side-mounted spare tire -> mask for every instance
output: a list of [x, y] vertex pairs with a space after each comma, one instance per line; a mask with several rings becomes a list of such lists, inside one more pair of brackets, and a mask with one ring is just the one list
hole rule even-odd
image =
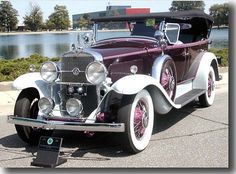
[[171, 59], [166, 59], [162, 66], [160, 77], [160, 83], [163, 87], [171, 99], [174, 100], [176, 92], [177, 78], [176, 68], [173, 60]]
[[[23, 94], [22, 92], [17, 99], [14, 110], [14, 115], [18, 117], [22, 117], [26, 118], [37, 119], [39, 109], [38, 108], [38, 102], [39, 98], [35, 95], [29, 92], [27, 94], [24, 90]], [[51, 130], [46, 130], [34, 128], [27, 126], [15, 125], [16, 130], [19, 137], [25, 142], [31, 145], [37, 145], [39, 141], [40, 136], [46, 135], [44, 136], [49, 136], [51, 135], [53, 131]]]

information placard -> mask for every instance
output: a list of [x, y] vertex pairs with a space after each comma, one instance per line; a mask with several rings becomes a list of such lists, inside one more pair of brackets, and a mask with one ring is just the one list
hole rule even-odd
[[34, 166], [49, 167], [53, 168], [57, 166], [66, 162], [67, 160], [64, 158], [59, 157], [61, 145], [62, 145], [62, 138], [54, 137], [41, 136], [40, 139], [36, 158], [34, 158], [32, 163], [30, 164]]

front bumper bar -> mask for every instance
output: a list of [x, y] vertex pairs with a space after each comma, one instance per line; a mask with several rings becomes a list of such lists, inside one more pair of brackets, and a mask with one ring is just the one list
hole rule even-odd
[[50, 130], [67, 130], [82, 131], [101, 132], [124, 132], [125, 130], [125, 128], [124, 123], [91, 123], [71, 122], [54, 121], [38, 120], [34, 119], [19, 117], [15, 117], [14, 115], [10, 115], [9, 117], [8, 115], [8, 123], [16, 124], [17, 125], [28, 126], [32, 127], [45, 129]]

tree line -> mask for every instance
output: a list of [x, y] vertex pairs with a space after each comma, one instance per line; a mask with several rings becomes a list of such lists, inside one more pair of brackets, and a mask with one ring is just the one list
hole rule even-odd
[[[209, 11], [209, 15], [211, 15], [212, 16], [214, 20], [214, 24], [213, 25], [218, 27], [218, 28], [223, 25], [229, 26], [229, 20], [228, 22], [230, 10], [229, 3], [224, 3], [222, 4], [215, 4], [210, 7]], [[200, 10], [204, 11], [205, 9], [205, 5], [204, 1], [172, 1], [172, 2], [171, 6], [169, 10], [172, 11], [176, 11], [193, 10]]]
[[[39, 5], [35, 4], [30, 4], [30, 8], [29, 12], [27, 12], [23, 18], [24, 20], [25, 28], [32, 31], [51, 30], [67, 30], [71, 26], [69, 17], [69, 13], [66, 6], [55, 5], [54, 11], [48, 18], [45, 23], [43, 20], [43, 13]], [[12, 5], [10, 1], [0, 1], [0, 31], [11, 31], [17, 29], [18, 19], [18, 12]], [[210, 7], [209, 12], [213, 16], [214, 20], [214, 25], [219, 27], [222, 25], [228, 25], [229, 7], [230, 9], [228, 2], [223, 4], [215, 4]], [[171, 6], [169, 9], [171, 11], [179, 11], [196, 9], [205, 11], [205, 5], [204, 1], [172, 1]], [[91, 25], [90, 16], [86, 14], [78, 19], [77, 23], [79, 24], [80, 28], [87, 28]], [[111, 15], [115, 15], [115, 13], [111, 13]]]
[[[52, 14], [51, 13], [45, 23], [43, 20], [43, 13], [39, 5], [37, 4], [30, 4], [30, 9], [25, 15], [23, 18], [23, 22], [26, 30], [34, 31], [51, 30], [55, 29], [56, 30], [66, 30], [71, 26], [70, 24], [69, 13], [66, 7], [67, 6], [63, 6], [57, 5], [54, 7], [54, 11]], [[16, 18], [20, 15], [18, 15], [18, 10], [14, 9], [10, 1], [1, 1], [0, 6], [0, 31], [5, 32], [3, 31], [7, 31], [9, 32], [17, 29], [18, 19]]]

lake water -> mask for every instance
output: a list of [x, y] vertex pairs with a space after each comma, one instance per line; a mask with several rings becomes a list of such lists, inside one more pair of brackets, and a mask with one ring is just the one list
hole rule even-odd
[[[51, 57], [56, 57], [60, 56], [65, 52], [69, 50], [72, 43], [77, 43], [77, 38], [78, 32], [71, 32], [69, 33], [55, 33], [33, 34], [7, 35], [0, 36], [0, 58], [12, 59], [13, 58], [27, 57], [34, 53], [40, 54], [44, 56]], [[224, 29], [216, 30], [218, 29], [213, 29], [210, 37], [213, 41], [210, 47], [221, 48], [228, 48], [228, 29]], [[116, 32], [104, 32], [100, 33], [98, 39], [108, 38], [116, 36], [128, 36], [130, 32], [120, 32], [114, 31]]]

